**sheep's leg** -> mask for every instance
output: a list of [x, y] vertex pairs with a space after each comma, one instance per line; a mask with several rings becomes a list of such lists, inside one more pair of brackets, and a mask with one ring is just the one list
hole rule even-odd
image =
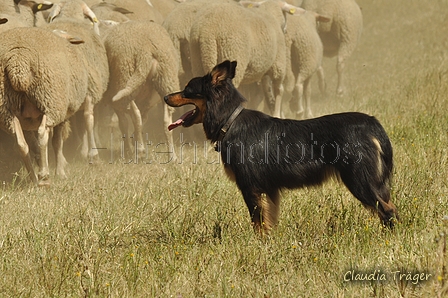
[[83, 159], [88, 160], [89, 156], [89, 147], [88, 140], [87, 131], [84, 130], [82, 133], [81, 138], [81, 143], [80, 154]]
[[293, 93], [293, 97], [290, 101], [295, 100], [297, 101], [297, 109], [295, 113], [295, 117], [298, 119], [302, 119], [304, 116], [304, 105], [303, 101], [304, 95], [304, 87], [303, 83], [302, 76], [299, 74], [296, 80], [296, 82]]
[[64, 169], [67, 163], [67, 162], [63, 154], [63, 140], [64, 142], [63, 134], [63, 130], [65, 123], [61, 123], [63, 124], [58, 125], [53, 128], [53, 132], [52, 143], [55, 154], [56, 164], [56, 175], [63, 178], [66, 178], [66, 174]]
[[347, 59], [351, 56], [355, 49], [357, 44], [356, 40], [359, 40], [359, 36], [360, 32], [358, 31], [347, 32], [349, 35], [343, 34], [340, 43], [337, 55], [337, 70], [338, 76], [337, 95], [340, 96], [344, 94], [346, 90], [345, 85], [345, 64]]
[[[100, 114], [101, 116], [100, 109], [97, 105], [95, 105], [94, 110], [94, 119], [97, 119], [96, 123], [94, 123], [94, 138], [96, 142], [97, 148], [102, 148], [106, 147], [102, 145], [101, 140], [102, 140], [100, 136], [100, 124], [98, 123], [98, 119], [101, 119]], [[104, 106], [100, 108], [106, 108], [105, 106]]]
[[128, 123], [125, 112], [119, 109], [115, 109], [115, 112], [117, 116], [118, 120], [119, 128], [122, 135], [123, 140], [122, 144], [124, 145], [121, 149], [121, 158], [125, 158], [127, 154], [130, 154], [132, 146], [131, 141], [132, 139], [129, 137], [128, 132]]
[[29, 147], [25, 139], [22, 128], [20, 122], [16, 116], [13, 116], [13, 122], [16, 138], [22, 159], [33, 183], [37, 184], [38, 181], [32, 165], [31, 159], [29, 151]]
[[313, 117], [311, 107], [311, 83], [310, 85], [311, 78], [309, 78], [305, 80], [303, 84], [303, 97], [305, 100], [305, 105], [306, 105], [304, 113], [304, 117], [307, 118], [311, 118]]
[[317, 69], [318, 83], [321, 94], [325, 100], [326, 97], [326, 86], [325, 75], [324, 70], [322, 66], [321, 66]]
[[46, 124], [46, 115], [44, 114], [40, 125], [38, 129], [38, 140], [40, 151], [40, 158], [38, 178], [39, 179], [38, 186], [47, 186], [50, 184], [49, 179], [48, 153], [48, 144], [50, 128]]
[[141, 113], [139, 109], [133, 100], [130, 103], [130, 115], [133, 122], [134, 130], [136, 157], [140, 158], [144, 158], [145, 150], [144, 141], [143, 143], [142, 127], [143, 125]]
[[280, 118], [281, 116], [282, 98], [283, 98], [284, 88], [281, 80], [275, 80], [273, 81], [274, 97], [275, 103], [273, 116], [276, 117]]
[[161, 97], [157, 91], [153, 88], [151, 88], [149, 98], [149, 100], [144, 102], [144, 104], [140, 104], [140, 110], [142, 117], [142, 124], [144, 125], [148, 120], [149, 115], [149, 111], [155, 106], [160, 103], [161, 99], [163, 104], [163, 105], [167, 105], [163, 102], [163, 96]]
[[73, 132], [77, 140], [81, 145], [80, 146], [79, 153], [82, 158], [86, 160], [88, 159], [88, 154], [89, 150], [88, 146], [86, 129], [85, 127], [84, 116], [83, 111], [80, 111], [76, 113], [70, 118], [71, 125], [76, 128]]
[[273, 114], [275, 109], [275, 101], [274, 94], [272, 88], [272, 80], [270, 76], [266, 75], [262, 77], [261, 83], [264, 95], [265, 103], [268, 108], [270, 113]]
[[31, 159], [38, 164], [39, 162], [40, 157], [39, 154], [39, 147], [37, 137], [37, 132], [33, 131], [23, 131], [27, 144], [29, 147], [31, 154]]
[[337, 92], [337, 96], [341, 96], [343, 95], [345, 90], [344, 85], [344, 79], [343, 74], [345, 66], [345, 57], [342, 55], [338, 55], [337, 60], [337, 69], [338, 77]]
[[85, 100], [84, 111], [84, 118], [86, 127], [89, 150], [88, 159], [89, 157], [89, 162], [92, 162], [99, 159], [98, 154], [98, 150], [96, 146], [94, 134], [94, 105], [92, 101], [91, 95], [87, 95]]

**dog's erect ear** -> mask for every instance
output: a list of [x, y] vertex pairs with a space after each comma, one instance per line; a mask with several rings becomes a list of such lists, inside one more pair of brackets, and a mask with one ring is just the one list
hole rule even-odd
[[214, 85], [218, 85], [222, 82], [228, 78], [233, 79], [235, 75], [235, 71], [237, 63], [236, 61], [231, 61], [227, 60], [215, 66], [211, 72], [212, 80], [212, 84]]

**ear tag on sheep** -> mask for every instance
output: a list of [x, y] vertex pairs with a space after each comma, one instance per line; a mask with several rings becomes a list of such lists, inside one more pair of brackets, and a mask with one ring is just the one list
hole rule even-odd
[[289, 11], [289, 12], [292, 16], [296, 11], [296, 9], [295, 8], [291, 8]]
[[44, 4], [39, 4], [37, 7], [38, 10], [41, 10], [43, 5]]

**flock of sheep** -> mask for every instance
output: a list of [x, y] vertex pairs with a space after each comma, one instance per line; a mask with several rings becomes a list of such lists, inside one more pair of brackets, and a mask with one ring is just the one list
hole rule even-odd
[[[354, 0], [305, 0], [289, 1], [269, 0], [256, 2], [228, 0], [66, 0], [39, 3], [27, 0], [0, 0], [0, 129], [15, 136], [21, 156], [33, 182], [42, 185], [49, 185], [48, 143], [51, 139], [55, 155], [57, 175], [65, 177], [65, 161], [62, 145], [70, 132], [69, 122], [83, 123], [72, 127], [81, 131], [84, 146], [82, 152], [85, 158], [94, 159], [98, 157], [94, 126], [102, 109], [113, 108], [123, 135], [128, 133], [128, 114], [132, 121], [139, 152], [144, 153], [142, 127], [150, 110], [166, 94], [178, 91], [192, 76], [202, 76], [222, 60], [238, 60], [238, 69], [233, 83], [242, 90], [254, 84], [261, 84], [266, 105], [274, 116], [281, 117], [282, 98], [290, 98], [291, 107], [298, 118], [312, 117], [310, 98], [310, 79], [314, 72], [318, 74], [320, 91], [325, 94], [325, 81], [322, 65], [322, 56], [337, 56], [338, 83], [336, 93], [340, 95], [344, 93], [343, 74], [345, 60], [350, 56], [357, 44], [362, 30], [361, 10]], [[39, 173], [34, 172], [30, 151], [38, 152]], [[164, 127], [171, 123], [171, 110], [164, 104]], [[173, 143], [172, 135], [166, 130], [167, 141]], [[126, 149], [130, 150], [133, 145], [127, 137]]]

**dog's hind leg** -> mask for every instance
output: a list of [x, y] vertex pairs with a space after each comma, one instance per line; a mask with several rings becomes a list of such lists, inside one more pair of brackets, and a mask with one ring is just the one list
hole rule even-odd
[[387, 162], [387, 159], [383, 159], [382, 152], [378, 151], [378, 156], [368, 156], [367, 154], [358, 162], [343, 167], [339, 169], [341, 179], [353, 195], [367, 208], [378, 214], [384, 225], [392, 228], [396, 219], [398, 221], [398, 213], [396, 208], [390, 199], [390, 178], [392, 170], [392, 164]]
[[370, 140], [363, 140], [365, 147], [356, 147], [359, 152], [344, 151], [354, 156], [359, 156], [358, 161], [347, 159], [338, 164], [336, 167], [339, 172], [341, 179], [354, 196], [363, 203], [363, 205], [378, 215], [385, 226], [392, 228], [396, 220], [399, 220], [398, 213], [396, 208], [390, 199], [390, 186], [393, 167], [393, 154], [391, 144], [382, 128], [377, 125], [375, 134], [377, 137], [371, 137]]
[[277, 224], [278, 220], [279, 213], [280, 207], [280, 196], [279, 191], [276, 189], [270, 191], [266, 193], [250, 191], [242, 191], [244, 199], [249, 210], [254, 230], [261, 235], [268, 232]]
[[386, 184], [378, 186], [377, 190], [378, 206], [376, 209], [378, 212], [378, 214], [384, 225], [393, 228], [395, 222], [399, 220], [398, 212], [395, 206], [390, 199], [390, 187]]
[[341, 173], [341, 179], [353, 195], [368, 209], [369, 209], [378, 215], [385, 226], [392, 228], [394, 224], [394, 221], [399, 219], [396, 207], [393, 204], [390, 199], [390, 189], [388, 185], [375, 180], [369, 175], [363, 172], [355, 173]]

